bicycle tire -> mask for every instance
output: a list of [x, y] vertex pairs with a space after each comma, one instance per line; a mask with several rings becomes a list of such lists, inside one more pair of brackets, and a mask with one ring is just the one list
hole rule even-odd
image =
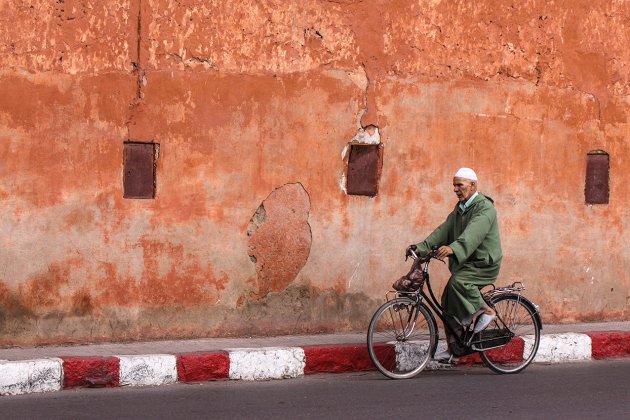
[[[512, 374], [520, 372], [526, 368], [534, 359], [540, 343], [540, 331], [541, 327], [535, 315], [535, 310], [528, 301], [524, 301], [518, 294], [499, 295], [490, 300], [499, 317], [515, 336], [508, 343], [500, 347], [479, 352], [484, 363], [493, 371], [500, 374]], [[500, 321], [495, 320], [489, 327], [480, 333], [481, 338], [485, 334], [490, 334], [494, 331], [500, 330]]]
[[384, 375], [393, 379], [405, 379], [413, 377], [423, 370], [434, 353], [437, 346], [438, 337], [437, 326], [434, 318], [425, 306], [407, 298], [397, 298], [385, 303], [374, 313], [368, 329], [367, 342], [369, 355], [375, 367]]

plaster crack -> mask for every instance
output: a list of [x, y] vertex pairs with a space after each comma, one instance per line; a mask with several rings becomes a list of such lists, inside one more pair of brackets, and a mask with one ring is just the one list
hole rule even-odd
[[188, 54], [188, 50], [184, 49], [183, 56], [177, 53], [173, 53], [163, 54], [159, 56], [169, 57], [174, 59], [185, 67], [189, 66], [193, 63], [199, 63], [203, 65], [207, 68], [212, 68], [216, 69], [216, 67], [212, 61], [208, 58], [196, 55], [191, 55], [189, 59], [185, 58]]
[[210, 66], [212, 66], [212, 62], [207, 58], [203, 58], [198, 56], [192, 56], [191, 59], [197, 61], [201, 63], [204, 63]]
[[357, 127], [359, 129], [366, 129], [362, 122], [363, 118], [369, 111], [369, 93], [370, 79], [367, 73], [365, 63], [361, 63], [361, 67], [363, 71], [365, 78], [366, 84], [365, 82], [364, 97], [364, 102], [365, 106], [363, 110], [361, 110], [358, 116], [358, 120]]
[[143, 8], [142, 0], [136, 0], [132, 2], [132, 7], [130, 11], [130, 15], [136, 14], [136, 29], [135, 52], [131, 46], [129, 51], [132, 51], [134, 56], [131, 62], [131, 74], [136, 77], [135, 95], [130, 102], [128, 118], [126, 122], [127, 130], [127, 138], [131, 139], [133, 137], [132, 132], [140, 110], [140, 105], [144, 95], [143, 89], [147, 84], [147, 79], [146, 72], [142, 64], [142, 6]]
[[144, 71], [141, 67], [141, 41], [142, 19], [142, 0], [138, 0], [137, 30], [136, 55], [137, 64], [133, 67], [137, 74], [137, 84], [136, 99], [141, 101], [142, 97], [142, 89], [143, 83], [145, 76]]
[[598, 117], [597, 117], [601, 122], [601, 104], [599, 98], [593, 93], [585, 91], [573, 85], [572, 88], [576, 90], [584, 95], [592, 98], [595, 102], [597, 106], [597, 111]]
[[323, 39], [323, 35], [318, 30], [313, 27], [309, 27], [304, 29], [304, 37], [307, 38], [312, 37], [316, 37], [320, 39], [320, 40]]

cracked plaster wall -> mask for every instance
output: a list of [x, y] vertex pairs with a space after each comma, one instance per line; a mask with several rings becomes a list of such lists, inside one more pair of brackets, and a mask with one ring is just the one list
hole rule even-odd
[[[387, 287], [407, 268], [401, 256], [405, 246], [427, 235], [453, 205], [450, 178], [458, 166], [474, 166], [481, 178], [480, 188], [497, 200], [506, 257], [499, 282], [525, 280], [529, 297], [541, 305], [544, 321], [628, 319], [630, 255], [619, 246], [630, 239], [624, 223], [629, 188], [622, 175], [628, 164], [630, 81], [628, 44], [630, 4], [617, 1], [422, 1], [173, 1], [169, 0], [95, 1], [7, 1], [0, 4], [0, 287], [0, 341], [3, 345], [363, 329]], [[250, 258], [249, 222], [258, 207], [279, 187], [299, 184], [305, 192], [288, 196], [308, 212], [295, 225], [310, 228], [310, 250], [288, 260], [293, 268], [287, 277], [266, 276]], [[339, 154], [357, 132], [373, 125], [386, 147], [378, 197], [347, 197], [338, 184], [344, 167]], [[160, 142], [156, 200], [122, 200], [122, 149], [124, 140]], [[585, 207], [583, 191], [587, 151], [603, 149], [611, 156], [611, 204]], [[289, 231], [278, 223], [265, 234], [274, 239]], [[433, 279], [440, 289], [448, 273], [436, 267]], [[284, 206], [273, 216], [282, 218]]]
[[273, 191], [261, 204], [248, 225], [247, 234], [249, 238], [248, 245], [248, 254], [256, 266], [257, 275], [251, 292], [241, 298], [241, 302], [250, 299], [255, 300], [266, 297], [270, 292], [283, 292], [294, 280], [307, 261], [310, 250], [312, 237], [308, 219], [310, 207], [310, 201], [307, 193], [301, 184], [287, 184]]

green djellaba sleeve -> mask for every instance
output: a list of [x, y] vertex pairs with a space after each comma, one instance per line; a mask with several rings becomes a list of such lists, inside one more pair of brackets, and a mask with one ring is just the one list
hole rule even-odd
[[434, 230], [422, 243], [415, 244], [419, 251], [419, 256], [424, 257], [428, 253], [429, 253], [433, 246], [439, 247], [443, 245], [447, 245], [449, 242], [449, 231], [451, 231], [453, 227], [454, 221], [454, 212], [452, 212], [443, 223]]

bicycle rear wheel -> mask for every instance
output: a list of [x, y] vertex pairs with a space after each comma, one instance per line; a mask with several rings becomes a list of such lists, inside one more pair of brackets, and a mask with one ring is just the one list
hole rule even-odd
[[370, 358], [378, 370], [386, 376], [393, 379], [403, 379], [412, 377], [422, 371], [433, 353], [437, 345], [437, 328], [434, 318], [427, 309], [408, 298], [398, 298], [385, 303], [377, 310], [372, 319], [368, 331], [367, 342]]
[[487, 366], [496, 373], [507, 374], [518, 373], [527, 367], [533, 360], [537, 352], [540, 341], [540, 326], [534, 314], [534, 309], [517, 295], [501, 295], [491, 301], [497, 313], [497, 319], [486, 329], [480, 333], [480, 338], [490, 339], [495, 338], [497, 342], [501, 342], [506, 326], [513, 335], [508, 343], [500, 347], [480, 352], [480, 356]]

